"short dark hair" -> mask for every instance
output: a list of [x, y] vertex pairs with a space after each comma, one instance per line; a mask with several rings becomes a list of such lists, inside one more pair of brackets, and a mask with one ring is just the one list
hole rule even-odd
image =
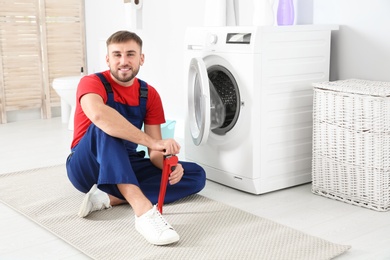
[[106, 43], [107, 47], [111, 44], [116, 43], [122, 43], [133, 40], [134, 41], [140, 46], [140, 47], [142, 51], [142, 40], [136, 33], [128, 31], [122, 30], [124, 31], [118, 31], [113, 34], [107, 39]]

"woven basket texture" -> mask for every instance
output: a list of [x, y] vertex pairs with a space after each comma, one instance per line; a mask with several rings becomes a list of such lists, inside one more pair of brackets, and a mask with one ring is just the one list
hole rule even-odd
[[313, 121], [313, 154], [312, 191], [316, 194], [379, 211], [386, 211], [390, 209], [390, 82], [381, 82], [356, 79], [315, 83], [314, 88]]

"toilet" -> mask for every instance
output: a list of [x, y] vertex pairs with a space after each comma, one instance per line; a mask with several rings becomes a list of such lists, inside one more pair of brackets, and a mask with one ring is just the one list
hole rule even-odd
[[60, 97], [61, 99], [61, 118], [63, 123], [68, 123], [68, 129], [73, 131], [74, 127], [74, 117], [76, 106], [76, 93], [77, 87], [82, 76], [74, 76], [55, 78], [52, 84], [53, 88]]

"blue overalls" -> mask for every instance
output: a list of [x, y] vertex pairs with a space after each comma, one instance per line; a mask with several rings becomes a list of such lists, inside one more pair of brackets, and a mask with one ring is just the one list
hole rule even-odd
[[[149, 158], [143, 158], [144, 154], [136, 151], [137, 144], [108, 135], [97, 127], [92, 123], [85, 134], [77, 145], [73, 148], [70, 156], [68, 157], [66, 165], [69, 179], [76, 189], [84, 193], [88, 192], [94, 184], [98, 184], [98, 188], [105, 192], [123, 200], [125, 199], [117, 187], [117, 184], [122, 184], [126, 183], [138, 185], [145, 195], [153, 204], [157, 204], [162, 172], [162, 170], [154, 166], [151, 162]], [[169, 203], [198, 192], [204, 188], [206, 179], [204, 170], [198, 165], [194, 163], [180, 161], [184, 169], [184, 174], [180, 182], [174, 185], [168, 184], [164, 203]], [[104, 84], [108, 97], [107, 104], [115, 109], [136, 127], [141, 129], [146, 112], [147, 92], [147, 84], [139, 79], [141, 85], [139, 106], [130, 106], [114, 101], [114, 95], [110, 85], [102, 74], [96, 73]]]

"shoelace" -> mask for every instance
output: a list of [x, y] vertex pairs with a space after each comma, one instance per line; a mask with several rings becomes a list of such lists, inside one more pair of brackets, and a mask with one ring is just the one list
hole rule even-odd
[[164, 231], [169, 229], [173, 229], [166, 221], [163, 217], [158, 210], [155, 210], [151, 216], [150, 219], [153, 223], [152, 223], [160, 233]]

